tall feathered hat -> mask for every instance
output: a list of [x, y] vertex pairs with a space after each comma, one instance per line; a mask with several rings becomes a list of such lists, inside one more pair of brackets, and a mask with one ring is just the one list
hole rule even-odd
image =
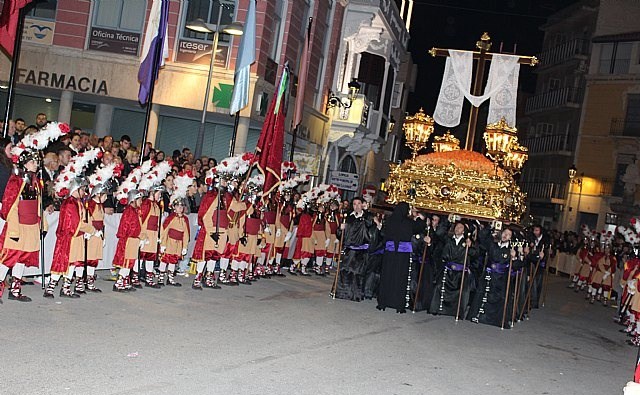
[[170, 199], [170, 205], [173, 206], [180, 203], [184, 204], [184, 199], [186, 199], [187, 195], [188, 188], [193, 184], [194, 178], [191, 172], [181, 172], [174, 177], [174, 185], [172, 193]]
[[280, 185], [277, 190], [282, 194], [283, 193], [289, 192], [294, 189], [299, 185], [305, 184], [309, 182], [312, 177], [308, 174], [298, 175], [281, 181]]
[[[70, 161], [59, 174], [54, 181], [54, 189], [57, 196], [63, 198], [72, 193], [77, 189], [87, 185], [88, 184], [84, 176], [85, 169], [92, 163], [101, 158], [103, 153], [100, 148], [94, 148], [85, 152], [77, 154], [76, 156], [72, 157]], [[79, 182], [80, 177], [85, 181]]]
[[324, 192], [318, 200], [318, 202], [327, 205], [331, 204], [333, 202], [338, 202], [339, 196], [339, 189], [335, 185], [331, 184], [330, 185], [322, 184], [319, 186], [323, 188]]
[[172, 167], [171, 161], [162, 161], [157, 163], [145, 174], [143, 176], [138, 186], [138, 190], [148, 191], [157, 190], [164, 190], [162, 183], [171, 171]]
[[113, 178], [119, 177], [123, 168], [123, 164], [116, 165], [114, 162], [106, 166], [102, 165], [96, 168], [93, 174], [91, 174], [88, 178], [90, 194], [93, 196], [103, 193], [107, 193], [111, 188]]
[[141, 166], [134, 168], [129, 174], [125, 180], [121, 183], [116, 192], [116, 199], [123, 205], [128, 203], [128, 199], [127, 197], [129, 192], [135, 189], [138, 193], [137, 186], [142, 180], [143, 175], [149, 172], [154, 165], [153, 161], [149, 160], [143, 162]]
[[11, 151], [12, 157], [12, 161], [17, 164], [22, 165], [26, 164], [29, 160], [39, 160], [38, 151], [41, 151], [46, 148], [49, 144], [70, 131], [69, 126], [65, 123], [55, 122], [51, 122], [35, 133], [24, 137]]
[[255, 154], [247, 152], [233, 157], [226, 158], [219, 163], [214, 169], [213, 173], [221, 178], [228, 180], [238, 180], [242, 179], [256, 161]]

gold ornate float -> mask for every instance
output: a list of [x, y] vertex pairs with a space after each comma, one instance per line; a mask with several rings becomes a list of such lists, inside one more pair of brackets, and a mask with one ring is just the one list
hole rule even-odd
[[407, 144], [413, 151], [413, 158], [398, 165], [391, 165], [387, 186], [388, 202], [394, 204], [404, 201], [425, 210], [455, 214], [489, 220], [498, 220], [518, 223], [525, 211], [525, 194], [521, 192], [513, 178], [521, 169], [528, 156], [527, 149], [517, 143], [517, 129], [510, 127], [504, 119], [494, 124], [486, 125], [485, 140], [488, 158], [480, 153], [459, 148], [459, 140], [447, 133], [442, 137], [435, 139], [434, 148], [435, 152], [424, 155], [417, 155], [418, 151], [424, 148], [433, 130], [433, 120], [421, 110], [415, 115], [406, 118], [403, 128], [406, 132]]

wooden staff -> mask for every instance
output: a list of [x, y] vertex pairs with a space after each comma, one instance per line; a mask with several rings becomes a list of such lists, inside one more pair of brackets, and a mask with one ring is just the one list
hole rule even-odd
[[[83, 272], [83, 276], [82, 280], [78, 279], [77, 281], [83, 281], [86, 285], [87, 281], [87, 277], [88, 273], [87, 274], [88, 252], [88, 240], [87, 238], [83, 238], [84, 246], [84, 259]], [[85, 199], [84, 205], [85, 211], [85, 222], [88, 223], [89, 219], [89, 200]]]
[[[423, 251], [420, 270], [419, 273], [417, 286], [416, 290], [416, 294], [414, 298], [414, 301], [412, 313], [416, 313], [416, 307], [419, 295], [420, 288], [423, 271], [425, 264], [426, 257], [427, 253], [428, 245], [425, 241], [425, 246]], [[427, 235], [425, 236], [429, 237], [430, 231], [430, 226], [427, 230]]]
[[280, 224], [279, 224], [281, 212], [281, 206], [282, 205], [278, 204], [277, 209], [274, 226], [273, 232], [276, 232], [276, 233], [273, 233], [273, 242], [272, 242], [268, 252], [266, 258], [265, 264], [268, 265], [270, 262], [273, 253], [275, 249], [275, 245], [277, 237], [276, 235], [277, 231], [277, 229]]
[[[459, 319], [459, 313], [464, 285], [465, 274], [467, 266], [468, 254], [469, 247], [467, 243], [465, 250], [465, 255], [463, 264], [463, 268], [461, 281], [459, 295], [456, 314], [455, 321], [457, 322]], [[466, 245], [466, 240], [465, 243]]]
[[157, 235], [156, 252], [155, 259], [154, 263], [155, 267], [158, 267], [160, 262], [161, 248], [161, 234], [162, 222], [162, 218], [164, 211], [164, 200], [162, 195], [159, 202], [159, 213], [157, 227], [158, 225]]
[[[527, 309], [530, 313], [531, 307], [531, 293], [534, 282], [535, 277], [537, 274], [539, 268], [540, 262], [540, 258], [539, 258], [534, 270], [533, 275], [530, 280], [529, 283], [530, 284], [527, 293], [525, 297]], [[521, 320], [523, 318], [524, 312], [524, 308], [520, 315], [519, 319]]]
[[[346, 234], [346, 225], [345, 229], [341, 229], [341, 233], [340, 242], [338, 246], [338, 255], [336, 261], [337, 261], [336, 266], [336, 272], [330, 295], [334, 300], [337, 290], [338, 277], [340, 273], [340, 267], [342, 252], [342, 248], [344, 237], [345, 232]], [[346, 215], [343, 215], [341, 219], [340, 229], [346, 221]]]
[[511, 321], [513, 326], [515, 323], [518, 306], [519, 300], [519, 289], [521, 285], [520, 280], [520, 270], [519, 270], [517, 271], [516, 272], [516, 276], [514, 292], [514, 306], [512, 310], [512, 319]]
[[[541, 306], [544, 307], [545, 305], [546, 298], [548, 287], [549, 267], [551, 248], [551, 244], [547, 250], [548, 255], [547, 256], [547, 263], [545, 266], [545, 270], [543, 276], [543, 290], [542, 295]], [[556, 265], [556, 272], [558, 270]]]
[[507, 285], [505, 295], [505, 300], [503, 310], [503, 314], [501, 326], [501, 330], [505, 329], [504, 328], [505, 319], [507, 311], [507, 307], [509, 298], [510, 284], [511, 276], [511, 272], [513, 260], [513, 256], [510, 258], [508, 272]]

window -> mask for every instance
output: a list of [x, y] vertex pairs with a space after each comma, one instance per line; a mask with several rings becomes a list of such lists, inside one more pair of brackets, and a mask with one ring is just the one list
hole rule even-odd
[[624, 125], [623, 135], [626, 136], [640, 137], [640, 94], [631, 94], [627, 96], [627, 107]]
[[[221, 23], [222, 26], [230, 24], [233, 20], [235, 12], [235, 1], [213, 0], [188, 0], [186, 3], [186, 10], [182, 33], [182, 37], [192, 39], [204, 41], [208, 43], [212, 42], [213, 38], [213, 33], [201, 33], [190, 30], [186, 28], [186, 24], [199, 18], [208, 23], [215, 25], [218, 21], [218, 13], [222, 8]], [[226, 34], [219, 34], [219, 45], [227, 46], [230, 41], [230, 36]]]
[[373, 103], [373, 110], [379, 110], [380, 102], [383, 79], [385, 71], [385, 60], [380, 56], [364, 52], [361, 56], [357, 80], [361, 83], [361, 89], [360, 93], [364, 94], [369, 101]]
[[545, 123], [538, 123], [536, 126], [536, 137], [546, 136], [551, 135], [553, 134], [554, 126], [553, 124]]
[[95, 2], [93, 26], [98, 27], [122, 31], [141, 32], [143, 29], [146, 16], [146, 0], [98, 0]]
[[284, 0], [276, 0], [275, 13], [273, 17], [272, 33], [271, 40], [271, 46], [269, 54], [270, 58], [274, 60], [278, 60], [280, 56], [280, 43], [282, 27], [282, 16], [284, 13]]
[[551, 91], [556, 90], [560, 88], [560, 79], [554, 78], [550, 78], [549, 81], [549, 91]]
[[394, 88], [392, 100], [392, 105], [391, 103], [392, 108], [400, 108], [402, 104], [403, 94], [403, 87], [404, 83], [402, 82], [397, 82], [394, 84]]
[[55, 20], [57, 4], [57, 0], [45, 0], [47, 1], [33, 2], [29, 10], [26, 15], [27, 17], [31, 17], [39, 19], [51, 20]]
[[632, 43], [628, 42], [619, 42], [615, 43], [603, 43], [600, 47], [601, 49], [599, 63], [599, 74], [626, 74], [629, 72], [629, 68], [631, 61], [631, 57]]

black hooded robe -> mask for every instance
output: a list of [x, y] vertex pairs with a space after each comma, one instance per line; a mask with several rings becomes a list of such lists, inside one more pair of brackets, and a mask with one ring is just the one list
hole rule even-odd
[[423, 233], [425, 226], [424, 220], [414, 220], [408, 217], [409, 207], [408, 203], [402, 202], [397, 205], [393, 213], [386, 223], [383, 231], [385, 243], [385, 249], [382, 260], [382, 269], [378, 294], [378, 309], [383, 310], [388, 307], [395, 308], [397, 312], [404, 313], [409, 306], [409, 275], [411, 270], [412, 242], [413, 235]]

